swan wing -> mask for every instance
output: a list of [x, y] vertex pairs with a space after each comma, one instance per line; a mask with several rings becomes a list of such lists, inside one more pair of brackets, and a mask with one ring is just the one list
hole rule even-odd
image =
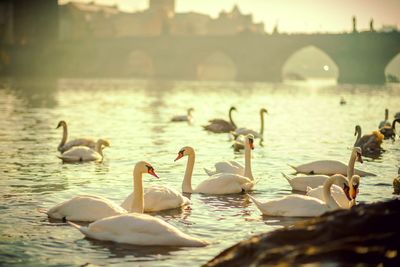
[[311, 217], [318, 216], [322, 214], [328, 210], [324, 202], [315, 198], [295, 194], [276, 199], [275, 199], [264, 202], [259, 201], [253, 197], [249, 196], [259, 209], [264, 215], [275, 216], [301, 217]]
[[116, 215], [126, 213], [126, 210], [122, 208], [110, 200], [102, 197], [94, 196], [77, 196], [73, 198], [65, 201], [55, 206], [48, 211], [47, 214], [50, 218], [59, 219], [64, 219], [72, 221], [88, 221], [86, 222], [95, 221], [107, 217]]
[[187, 115], [179, 115], [172, 117], [171, 121], [176, 122], [183, 121], [187, 121], [189, 120]]
[[242, 165], [235, 161], [222, 161], [224, 162], [219, 162], [215, 164], [216, 173], [232, 173], [242, 175], [244, 174], [244, 168]]
[[295, 168], [297, 172], [307, 174], [318, 174], [329, 175], [340, 174], [347, 175], [347, 165], [344, 163], [339, 161], [333, 160], [317, 160], [319, 161], [315, 161], [297, 166], [298, 167], [293, 167]]
[[325, 175], [320, 175], [300, 176], [290, 177], [282, 173], [284, 177], [289, 183], [292, 188], [292, 190], [298, 191], [307, 192], [307, 187], [314, 188], [324, 184], [323, 183], [330, 177]]
[[60, 156], [57, 156], [64, 161], [71, 162], [88, 161], [92, 161], [101, 160], [102, 156], [94, 150], [84, 146], [76, 146], [78, 147], [74, 147], [69, 150], [65, 152]]
[[79, 138], [77, 139], [76, 139], [69, 141], [61, 147], [61, 152], [63, 153], [68, 150], [69, 150], [73, 147], [80, 146], [84, 146], [94, 149], [96, 144], [96, 141], [90, 138]]
[[[334, 185], [332, 185], [331, 190], [331, 192], [332, 196], [342, 209], [343, 208], [349, 208], [349, 201], [346, 196], [343, 190], [340, 186]], [[307, 196], [313, 197], [322, 200], [320, 201], [324, 201], [323, 190], [323, 186], [319, 186], [315, 188], [314, 188], [307, 192]]]
[[239, 193], [245, 191], [251, 190], [254, 184], [249, 178], [240, 175], [227, 173], [220, 173], [210, 177], [210, 178], [202, 181], [197, 187], [194, 191], [199, 193], [212, 194], [228, 194]]
[[90, 224], [88, 227], [77, 226], [76, 224], [71, 224], [85, 235], [91, 238], [107, 241], [111, 241], [136, 245], [152, 246], [156, 245], [169, 246], [203, 246], [207, 245], [207, 242], [194, 237], [189, 236], [173, 226], [158, 218], [144, 214], [134, 213], [129, 214], [109, 217]]

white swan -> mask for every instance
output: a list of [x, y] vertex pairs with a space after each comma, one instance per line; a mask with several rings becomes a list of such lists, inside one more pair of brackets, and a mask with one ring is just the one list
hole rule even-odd
[[58, 124], [56, 128], [57, 129], [62, 126], [63, 128], [63, 136], [61, 141], [57, 149], [59, 151], [62, 153], [70, 149], [75, 146], [85, 146], [94, 149], [96, 144], [96, 141], [90, 138], [81, 138], [72, 140], [67, 142], [68, 135], [67, 124], [66, 122], [62, 120]]
[[101, 139], [99, 139], [96, 144], [95, 149], [92, 149], [85, 146], [77, 146], [70, 149], [65, 152], [60, 156], [56, 156], [61, 159], [65, 162], [73, 162], [94, 161], [101, 161], [103, 158], [103, 152], [102, 154], [103, 147], [109, 147], [110, 145], [108, 141]]
[[[324, 184], [324, 183], [330, 176], [324, 175], [297, 176], [290, 178], [284, 174], [283, 175], [289, 183], [293, 190], [306, 192], [308, 187], [314, 188]], [[348, 181], [353, 175], [355, 170], [354, 168], [356, 160], [362, 163], [361, 148], [357, 147], [354, 147], [351, 152], [351, 154], [348, 165], [347, 173]], [[334, 174], [336, 175], [340, 175], [344, 177], [342, 174]]]
[[232, 111], [236, 111], [236, 109], [235, 107], [231, 107], [229, 111], [229, 122], [223, 119], [215, 119], [209, 120], [209, 124], [202, 127], [206, 130], [209, 131], [216, 133], [228, 133], [235, 130], [237, 127], [232, 118]]
[[239, 128], [231, 132], [232, 134], [233, 136], [234, 134], [235, 139], [240, 135], [244, 135], [251, 134], [255, 137], [253, 138], [258, 138], [262, 139], [263, 138], [264, 128], [264, 114], [268, 114], [267, 110], [265, 108], [261, 108], [263, 109], [260, 109], [260, 119], [261, 123], [260, 132], [257, 132], [253, 130], [246, 128]]
[[[330, 188], [334, 182], [347, 183], [346, 179], [340, 176], [333, 176], [324, 182], [324, 201], [308, 196], [299, 195], [295, 194], [272, 200], [264, 202], [259, 201], [253, 197], [249, 195], [250, 199], [254, 202], [257, 207], [264, 215], [275, 216], [302, 217], [312, 217], [321, 215], [326, 212], [341, 208], [338, 204], [333, 198], [331, 194]], [[353, 200], [348, 206], [354, 204]]]
[[193, 119], [193, 115], [192, 114], [194, 110], [193, 108], [189, 108], [187, 111], [187, 115], [177, 115], [171, 118], [171, 122], [181, 122], [186, 121], [190, 123], [192, 123]]
[[191, 182], [194, 164], [195, 162], [195, 153], [192, 147], [186, 146], [188, 147], [184, 147], [179, 151], [178, 156], [175, 160], [176, 161], [184, 156], [188, 156], [188, 160], [187, 162], [186, 169], [182, 186], [182, 191], [185, 193], [193, 193], [216, 194], [229, 194], [238, 193], [251, 190], [255, 182], [246, 177], [240, 175], [228, 173], [221, 173], [211, 176], [207, 179], [203, 180], [194, 190], [192, 187]]
[[[152, 212], [171, 209], [178, 208], [187, 205], [191, 204], [191, 201], [186, 197], [176, 190], [165, 186], [160, 185], [158, 186], [152, 186], [144, 189], [144, 212]], [[124, 201], [120, 206], [129, 211], [132, 211], [131, 205], [133, 196], [135, 195], [133, 191]]]
[[[346, 184], [343, 188], [334, 184], [331, 188], [331, 193], [333, 197], [339, 205], [340, 207], [345, 208], [349, 208], [349, 200], [354, 199], [356, 199], [356, 197], [358, 193], [358, 189], [360, 182], [360, 176], [356, 175], [353, 175], [350, 180], [349, 186], [351, 187], [349, 189]], [[324, 200], [323, 193], [323, 186], [320, 186], [316, 188], [308, 188], [307, 193], [306, 195], [312, 197], [322, 200]], [[350, 190], [346, 193], [345, 190]]]
[[184, 233], [175, 227], [158, 218], [146, 214], [142, 214], [144, 205], [142, 173], [150, 173], [149, 168], [153, 169], [150, 164], [142, 161], [136, 164], [134, 170], [134, 195], [132, 204], [138, 208], [137, 213], [126, 214], [109, 217], [95, 221], [87, 226], [82, 226], [69, 222], [69, 223], [87, 237], [99, 240], [145, 246], [185, 246], [196, 247], [207, 246], [207, 242]]
[[[331, 175], [338, 174], [347, 175], [348, 166], [344, 163], [340, 161], [334, 160], [319, 160], [297, 166], [288, 165], [291, 167], [298, 173], [309, 174], [314, 174]], [[355, 168], [355, 174], [362, 176], [376, 176], [376, 174], [369, 172], [363, 171]]]
[[[326, 180], [330, 177], [326, 175], [299, 176], [291, 178], [283, 174], [291, 186], [293, 190], [302, 191], [306, 192], [308, 187], [314, 188], [319, 186], [323, 184], [325, 180]], [[355, 168], [354, 168], [356, 159], [363, 164], [361, 153], [361, 149], [358, 147], [354, 147], [352, 150], [348, 165], [347, 172], [347, 177], [349, 181], [354, 174]], [[344, 177], [344, 175], [340, 174], [334, 174], [336, 175], [340, 175]]]
[[385, 111], [385, 115], [384, 120], [379, 123], [378, 128], [379, 129], [384, 128], [382, 127], [387, 126], [391, 127], [391, 124], [389, 120], [388, 119], [389, 115], [389, 111], [386, 107]]
[[[81, 196], [77, 196], [71, 199], [65, 201], [55, 206], [47, 211], [47, 215], [51, 218], [72, 221], [82, 221], [89, 222], [108, 217], [127, 213], [127, 211], [112, 201], [105, 198], [96, 196], [83, 195]], [[136, 199], [134, 200], [138, 202], [134, 202], [131, 211], [142, 212], [143, 208], [141, 202]], [[153, 167], [149, 164], [147, 164], [145, 169], [140, 169], [158, 178], [154, 171]], [[134, 188], [140, 188], [141, 179], [135, 179], [135, 175], [138, 176], [139, 174], [138, 170], [133, 172], [134, 178]]]
[[239, 163], [235, 161], [225, 161], [219, 162], [215, 164], [215, 171], [207, 170], [209, 169], [204, 168], [205, 172], [210, 176], [214, 175], [218, 173], [231, 173], [241, 175], [246, 177], [254, 181], [251, 168], [251, 152], [254, 148], [254, 139], [253, 135], [250, 134], [245, 137], [245, 163], [245, 167], [244, 167]]

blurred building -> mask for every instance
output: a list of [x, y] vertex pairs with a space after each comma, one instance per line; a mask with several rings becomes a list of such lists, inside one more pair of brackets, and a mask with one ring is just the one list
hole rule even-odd
[[62, 40], [90, 38], [125, 37], [132, 36], [154, 36], [162, 34], [185, 35], [230, 35], [239, 33], [244, 31], [256, 33], [264, 33], [264, 25], [261, 23], [253, 23], [251, 15], [243, 15], [236, 5], [231, 12], [221, 12], [217, 19], [213, 19], [207, 15], [193, 12], [183, 13], [175, 13], [175, 0], [149, 0], [149, 5], [148, 9], [141, 11], [132, 13], [119, 11], [117, 6], [106, 6], [92, 3], [71, 2], [60, 6], [60, 35]]
[[0, 42], [3, 43], [23, 44], [39, 43], [57, 40], [59, 28], [58, 21], [58, 0], [0, 0]]

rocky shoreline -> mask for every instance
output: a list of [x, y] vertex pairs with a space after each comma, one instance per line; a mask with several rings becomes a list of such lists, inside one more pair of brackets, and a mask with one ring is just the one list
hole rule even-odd
[[264, 234], [254, 236], [227, 249], [204, 265], [208, 267], [225, 266], [265, 266], [283, 264], [281, 265], [320, 264], [333, 264], [337, 266], [360, 264], [366, 266], [384, 264], [381, 266], [400, 266], [400, 200], [391, 200], [391, 201], [357, 205], [350, 210], [341, 210], [328, 213], [316, 218], [299, 223], [295, 225]]

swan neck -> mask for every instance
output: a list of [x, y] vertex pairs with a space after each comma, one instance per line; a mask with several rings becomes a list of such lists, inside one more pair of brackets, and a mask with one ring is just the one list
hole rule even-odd
[[102, 143], [101, 142], [97, 142], [95, 146], [95, 151], [101, 155], [102, 156], [103, 156], [102, 149]]
[[245, 143], [245, 163], [244, 176], [250, 179], [250, 180], [254, 180], [252, 172], [251, 163], [251, 149], [247, 143]]
[[388, 119], [389, 112], [388, 109], [385, 109], [385, 121], [389, 120]]
[[354, 171], [356, 159], [357, 157], [356, 153], [352, 152], [351, 156], [348, 163], [347, 174], [348, 181], [350, 182], [351, 177], [354, 175]]
[[357, 135], [356, 140], [354, 144], [354, 146], [356, 146], [361, 137], [361, 129], [359, 128], [357, 128]]
[[234, 128], [238, 128], [237, 127], [232, 118], [232, 113], [233, 109], [230, 109], [229, 112], [229, 118], [230, 122]]
[[133, 195], [130, 212], [132, 212], [143, 213], [144, 209], [144, 194], [142, 178], [142, 172], [141, 172], [135, 168], [133, 175]]
[[261, 127], [260, 128], [260, 136], [263, 136], [264, 130], [264, 112], [260, 112]]
[[193, 191], [191, 182], [192, 178], [193, 171], [195, 160], [195, 154], [193, 153], [188, 155], [188, 159], [185, 172], [184, 177], [182, 184], [182, 192], [187, 193], [192, 193]]
[[324, 200], [328, 208], [333, 209], [335, 209], [340, 208], [340, 207], [332, 196], [331, 193], [331, 187], [335, 181], [337, 177], [333, 176], [326, 180], [323, 187], [323, 192]]
[[63, 134], [62, 139], [59, 145], [59, 147], [65, 146], [63, 145], [66, 143], [68, 135], [68, 132], [67, 125], [65, 124], [62, 125], [63, 129]]

